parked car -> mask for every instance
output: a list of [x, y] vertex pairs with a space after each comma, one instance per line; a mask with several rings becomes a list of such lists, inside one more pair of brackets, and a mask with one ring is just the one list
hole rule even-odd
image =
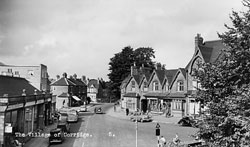
[[78, 116], [77, 112], [69, 112], [67, 113], [68, 117], [67, 122], [77, 122], [78, 120]]
[[62, 129], [60, 128], [54, 128], [56, 129], [52, 129], [50, 132], [49, 140], [49, 144], [55, 143], [59, 143], [57, 142], [62, 143], [64, 140], [64, 133]]
[[95, 107], [94, 111], [95, 111], [96, 114], [102, 114], [103, 112], [101, 107]]
[[70, 124], [67, 122], [60, 122], [57, 124], [57, 128], [61, 128], [63, 132], [68, 133], [70, 132]]
[[194, 119], [193, 117], [189, 116], [185, 116], [179, 120], [178, 124], [180, 124], [182, 126], [197, 127], [199, 127], [200, 124], [201, 126], [203, 121], [200, 119]]
[[134, 113], [130, 118], [131, 121], [146, 122], [150, 122], [154, 119], [151, 118], [153, 117], [148, 115], [143, 115], [139, 113]]
[[87, 111], [87, 107], [84, 105], [80, 107], [79, 111], [82, 112], [86, 112]]
[[68, 120], [68, 114], [63, 112], [64, 113], [60, 112], [59, 115], [59, 120], [58, 118], [59, 122], [67, 122]]

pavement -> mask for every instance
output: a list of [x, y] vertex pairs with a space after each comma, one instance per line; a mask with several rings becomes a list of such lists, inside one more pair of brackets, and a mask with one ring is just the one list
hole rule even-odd
[[[163, 114], [157, 114], [149, 113], [150, 116], [152, 116], [153, 122], [158, 123], [164, 123], [173, 124], [177, 124], [178, 122], [181, 118], [182, 117], [165, 117], [165, 115]], [[127, 116], [124, 108], [123, 110], [120, 105], [116, 105], [116, 109], [115, 111], [113, 107], [111, 108], [107, 111], [107, 115], [108, 115], [122, 119], [130, 119], [130, 116], [129, 115]]]

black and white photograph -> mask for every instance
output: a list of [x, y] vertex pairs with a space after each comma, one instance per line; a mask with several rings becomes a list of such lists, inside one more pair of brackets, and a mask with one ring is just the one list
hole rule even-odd
[[0, 0], [0, 147], [250, 147], [250, 0], [80, 0]]

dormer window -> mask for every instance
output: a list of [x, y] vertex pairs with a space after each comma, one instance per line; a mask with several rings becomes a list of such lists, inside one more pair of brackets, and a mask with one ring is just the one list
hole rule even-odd
[[153, 91], [158, 91], [159, 89], [159, 84], [156, 80], [154, 83], [153, 81]]
[[132, 81], [131, 84], [131, 91], [135, 91], [135, 81]]
[[143, 91], [147, 91], [148, 90], [147, 83], [148, 82], [144, 82], [143, 85]]
[[184, 91], [184, 82], [182, 81], [178, 81], [177, 84], [177, 91]]
[[168, 83], [166, 83], [165, 86], [165, 91], [167, 92], [169, 90]]

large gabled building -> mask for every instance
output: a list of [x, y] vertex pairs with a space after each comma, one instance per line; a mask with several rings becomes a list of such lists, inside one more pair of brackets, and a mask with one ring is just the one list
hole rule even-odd
[[86, 101], [87, 87], [85, 83], [79, 79], [77, 79], [76, 75], [69, 78], [67, 77], [67, 73], [64, 73], [63, 76], [52, 83], [51, 84], [51, 91], [56, 97], [56, 109], [59, 109], [63, 107], [68, 107], [76, 105], [79, 105], [85, 101]]
[[[196, 97], [197, 87], [200, 87], [199, 82], [193, 75], [193, 70], [198, 68], [198, 65], [202, 63], [213, 63], [221, 59], [223, 56], [222, 50], [227, 48], [223, 44], [221, 40], [207, 41], [203, 42], [203, 38], [198, 33], [195, 39], [194, 55], [193, 56], [185, 68], [181, 68], [169, 70], [156, 67], [154, 71], [150, 73], [150, 78], [148, 79], [142, 74], [138, 76], [134, 74], [129, 75], [121, 84], [121, 95], [123, 107], [131, 109], [132, 111], [136, 111], [135, 107], [145, 111], [162, 112], [169, 116], [180, 117], [187, 115], [196, 115], [200, 114], [201, 106], [200, 108], [200, 103], [196, 101]], [[135, 71], [135, 67], [131, 68], [131, 73]], [[135, 104], [129, 104], [130, 102]], [[147, 83], [147, 86], [144, 84]]]

